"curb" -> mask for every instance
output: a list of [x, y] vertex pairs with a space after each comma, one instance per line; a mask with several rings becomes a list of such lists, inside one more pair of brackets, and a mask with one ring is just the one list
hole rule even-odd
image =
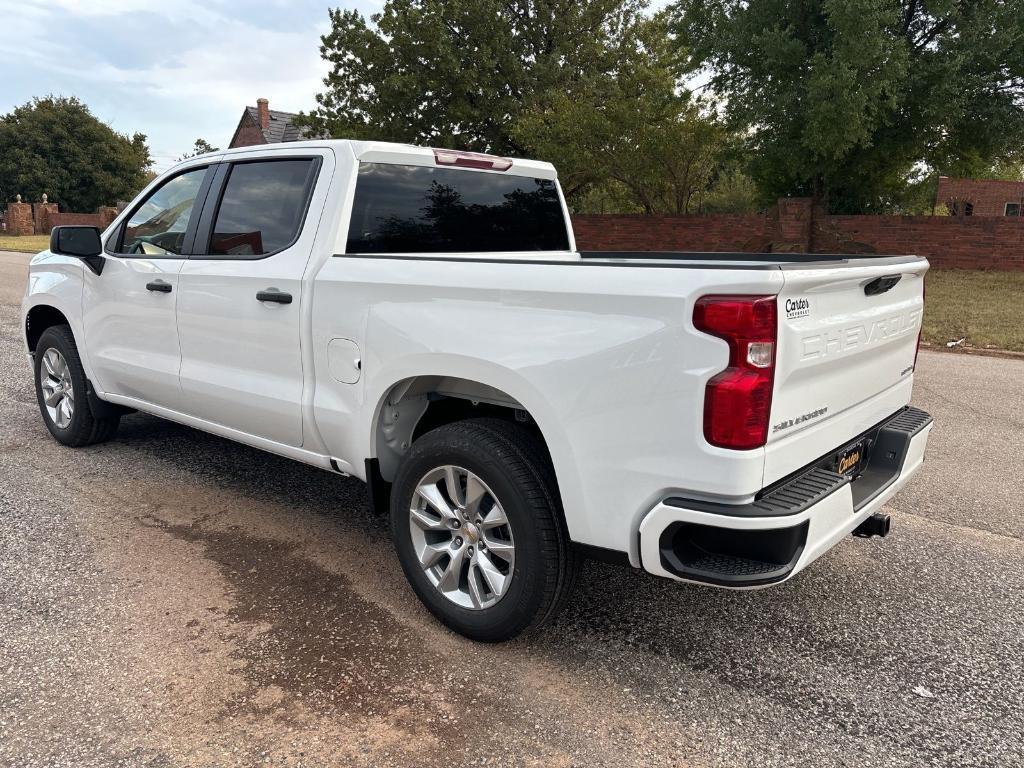
[[994, 348], [981, 348], [969, 346], [961, 346], [949, 348], [944, 346], [926, 342], [921, 342], [921, 349], [934, 352], [949, 354], [970, 355], [992, 357], [1024, 361], [1024, 352], [1020, 352], [1009, 350]]

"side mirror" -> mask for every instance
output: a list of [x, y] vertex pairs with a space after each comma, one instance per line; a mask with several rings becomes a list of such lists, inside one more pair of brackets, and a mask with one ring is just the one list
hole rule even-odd
[[99, 228], [88, 226], [76, 226], [67, 225], [54, 227], [51, 232], [49, 249], [52, 253], [70, 256], [81, 259], [97, 274], [101, 273], [105, 261], [102, 255], [102, 245]]

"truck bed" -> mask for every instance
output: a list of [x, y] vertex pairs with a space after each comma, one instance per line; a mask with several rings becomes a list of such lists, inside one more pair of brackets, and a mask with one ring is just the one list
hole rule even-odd
[[685, 263], [695, 267], [704, 267], [710, 265], [732, 265], [745, 268], [755, 268], [759, 265], [770, 267], [796, 264], [819, 265], [843, 263], [868, 259], [874, 261], [894, 260], [901, 261], [913, 257], [909, 255], [849, 254], [766, 253], [726, 252], [655, 251], [579, 251], [580, 259], [599, 262], [628, 262], [632, 264], [647, 262], [655, 263], [668, 261]]

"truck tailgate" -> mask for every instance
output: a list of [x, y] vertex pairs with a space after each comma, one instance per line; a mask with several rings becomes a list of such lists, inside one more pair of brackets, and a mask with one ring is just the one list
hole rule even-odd
[[908, 402], [923, 311], [923, 287], [928, 261], [917, 257], [854, 258], [836, 263], [782, 265], [785, 283], [778, 300], [779, 329], [765, 480], [768, 484], [850, 440]]

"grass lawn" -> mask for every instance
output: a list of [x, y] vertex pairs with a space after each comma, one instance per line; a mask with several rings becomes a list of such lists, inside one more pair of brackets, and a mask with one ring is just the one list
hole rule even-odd
[[966, 345], [977, 347], [993, 347], [1024, 352], [1024, 272], [949, 270], [931, 269], [926, 276], [927, 291], [923, 333], [923, 340], [943, 347], [948, 342], [966, 337]]
[[0, 250], [15, 251], [20, 251], [34, 253], [44, 250], [49, 246], [49, 235], [13, 236], [0, 234]]

